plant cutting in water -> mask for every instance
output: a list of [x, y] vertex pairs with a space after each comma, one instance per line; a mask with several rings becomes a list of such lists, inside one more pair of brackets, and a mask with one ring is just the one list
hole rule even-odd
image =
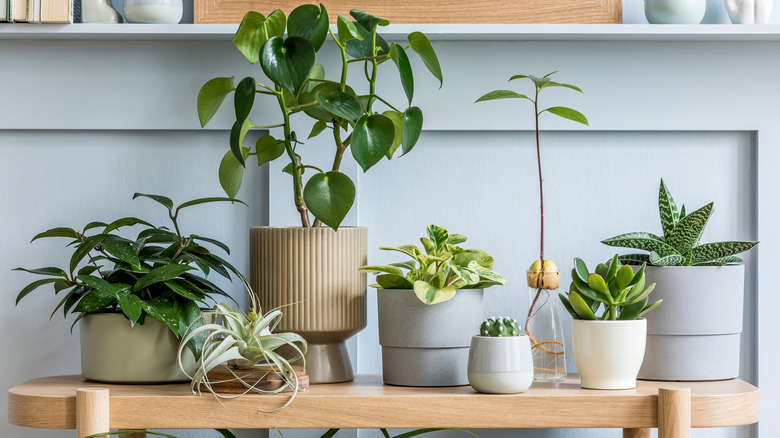
[[608, 246], [633, 248], [649, 252], [649, 254], [629, 254], [619, 256], [622, 262], [635, 265], [647, 263], [657, 266], [720, 266], [730, 263], [741, 263], [742, 259], [735, 256], [754, 247], [759, 242], [751, 241], [729, 241], [700, 244], [701, 237], [712, 212], [714, 203], [710, 203], [687, 215], [684, 204], [679, 211], [662, 178], [659, 191], [658, 206], [663, 233], [663, 237], [644, 232], [634, 232], [620, 235], [601, 241]]
[[[376, 277], [377, 284], [370, 287], [388, 289], [411, 289], [423, 303], [431, 305], [452, 299], [458, 289], [480, 289], [505, 283], [504, 277], [492, 270], [495, 259], [486, 252], [478, 249], [464, 249], [457, 245], [466, 241], [466, 236], [459, 234], [448, 234], [447, 230], [436, 225], [428, 225], [427, 230], [428, 236], [420, 239], [426, 252], [424, 254], [416, 245], [406, 245], [398, 247], [380, 247], [381, 250], [402, 252], [414, 260], [382, 266], [367, 265], [360, 268], [360, 272], [381, 274]], [[404, 273], [403, 268], [409, 271]]]
[[[558, 106], [540, 109], [539, 104], [539, 96], [542, 91], [549, 88], [567, 88], [582, 93], [580, 88], [569, 84], [552, 81], [551, 76], [558, 72], [552, 72], [540, 78], [532, 75], [514, 75], [508, 80], [529, 79], [534, 85], [534, 98], [509, 90], [494, 90], [480, 97], [476, 102], [480, 102], [501, 99], [524, 99], [529, 101], [533, 104], [534, 112], [536, 148], [539, 188], [540, 210], [540, 244], [539, 259], [532, 264], [527, 275], [528, 285], [536, 290], [534, 297], [531, 301], [526, 319], [524, 329], [532, 344], [536, 364], [544, 363], [543, 368], [548, 368], [558, 362], [563, 364], [565, 349], [561, 341], [553, 340], [537, 339], [532, 330], [532, 320], [538, 311], [545, 303], [538, 303], [543, 291], [555, 289], [559, 286], [560, 274], [553, 260], [546, 260], [544, 253], [545, 232], [544, 221], [544, 197], [541, 156], [539, 122], [541, 114], [548, 113], [588, 126], [588, 120], [583, 114], [571, 108]], [[550, 356], [549, 360], [537, 358]]]
[[[294, 200], [303, 227], [310, 227], [309, 211], [315, 217], [314, 227], [323, 223], [337, 229], [352, 206], [355, 198], [355, 186], [349, 177], [340, 171], [343, 155], [348, 148], [364, 172], [385, 158], [391, 159], [399, 148], [406, 154], [412, 150], [420, 136], [423, 122], [423, 111], [412, 104], [414, 89], [413, 71], [406, 49], [414, 51], [441, 85], [443, 77], [437, 56], [428, 38], [421, 32], [409, 33], [406, 44], [388, 43], [378, 32], [378, 28], [389, 25], [389, 21], [355, 9], [350, 12], [352, 19], [337, 15], [336, 33], [329, 27], [329, 14], [323, 5], [306, 4], [296, 8], [286, 17], [279, 8], [266, 17], [257, 12], [247, 12], [233, 39], [233, 43], [252, 65], [258, 63], [271, 83], [260, 84], [252, 77], [246, 77], [235, 85], [233, 76], [210, 79], [199, 91], [197, 107], [201, 126], [205, 126], [220, 107], [228, 94], [234, 93], [235, 122], [230, 133], [230, 148], [220, 164], [219, 176], [223, 189], [233, 198], [240, 188], [247, 159], [255, 155], [259, 166], [285, 155], [289, 162], [283, 170], [292, 176]], [[324, 170], [302, 162], [301, 151], [303, 143], [293, 127], [293, 117], [301, 112], [316, 120], [309, 139], [331, 129], [335, 150], [332, 169]], [[396, 65], [407, 101], [396, 107], [377, 93], [379, 66], [388, 62]], [[256, 125], [248, 118], [257, 95], [269, 96], [277, 102], [282, 120], [263, 126]], [[325, 79], [325, 70], [316, 58], [330, 34], [339, 54], [340, 76], [338, 80]], [[257, 140], [254, 150], [243, 145], [248, 131], [283, 128], [282, 139], [266, 134]], [[349, 65], [362, 67], [368, 91], [357, 93], [357, 83], [347, 84]], [[304, 170], [312, 174], [304, 185]], [[377, 109], [380, 104], [385, 110]]]
[[[655, 287], [654, 283], [645, 288], [644, 263], [635, 273], [630, 266], [621, 264], [619, 257], [615, 255], [609, 262], [598, 264], [594, 273], [590, 273], [585, 263], [580, 258], [575, 258], [574, 262], [575, 266], [572, 270], [572, 283], [568, 294], [558, 294], [564, 306], [574, 319], [593, 320], [634, 320], [658, 306], [663, 300], [648, 304], [649, 296]], [[599, 318], [597, 315], [601, 306], [605, 309]]]

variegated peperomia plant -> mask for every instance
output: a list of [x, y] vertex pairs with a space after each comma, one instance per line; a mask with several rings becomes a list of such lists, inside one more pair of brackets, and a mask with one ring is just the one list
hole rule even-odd
[[[381, 250], [396, 251], [406, 254], [414, 260], [382, 266], [362, 266], [359, 271], [366, 273], [378, 273], [374, 287], [384, 289], [412, 289], [419, 299], [426, 304], [436, 304], [451, 299], [458, 289], [479, 289], [497, 285], [504, 285], [504, 277], [492, 270], [495, 259], [486, 252], [478, 249], [466, 249], [456, 246], [467, 240], [466, 236], [459, 234], [449, 235], [445, 229], [436, 225], [428, 225], [427, 230], [428, 236], [420, 239], [425, 250], [424, 254], [416, 245], [405, 245], [397, 248], [391, 247], [380, 247]], [[409, 270], [404, 275], [403, 269]]]
[[700, 244], [701, 237], [713, 209], [712, 202], [687, 215], [683, 204], [679, 211], [662, 178], [659, 192], [658, 205], [663, 233], [663, 237], [644, 232], [636, 232], [619, 235], [602, 241], [605, 245], [632, 248], [646, 251], [650, 254], [629, 254], [620, 256], [621, 262], [636, 265], [647, 263], [657, 266], [720, 266], [725, 264], [743, 262], [737, 255], [754, 247], [759, 242], [749, 241], [729, 241]]

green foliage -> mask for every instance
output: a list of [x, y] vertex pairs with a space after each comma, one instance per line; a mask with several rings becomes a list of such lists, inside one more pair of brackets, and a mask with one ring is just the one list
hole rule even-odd
[[[247, 160], [254, 155], [259, 166], [283, 157], [290, 162], [283, 169], [293, 178], [294, 200], [303, 226], [309, 226], [311, 213], [317, 221], [337, 229], [352, 207], [355, 196], [355, 185], [338, 169], [348, 148], [365, 173], [385, 158], [390, 161], [400, 146], [404, 156], [416, 145], [422, 130], [423, 112], [412, 104], [414, 93], [414, 75], [407, 49], [417, 53], [425, 66], [441, 85], [443, 76], [437, 56], [428, 38], [418, 31], [408, 34], [408, 45], [396, 43], [389, 45], [377, 30], [390, 23], [386, 20], [358, 10], [350, 11], [351, 19], [338, 15], [335, 35], [329, 28], [329, 14], [323, 5], [304, 4], [294, 9], [287, 18], [280, 9], [266, 17], [257, 12], [247, 12], [232, 41], [250, 64], [258, 63], [270, 82], [263, 84], [248, 76], [235, 86], [233, 77], [214, 78], [205, 83], [199, 92], [197, 107], [201, 126], [205, 126], [221, 106], [227, 95], [234, 93], [235, 120], [229, 139], [230, 152], [223, 157], [219, 167], [219, 180], [228, 197], [234, 198], [240, 189]], [[304, 164], [297, 148], [301, 145], [294, 130], [296, 114], [304, 114], [316, 121], [309, 139], [330, 129], [335, 147], [333, 167], [328, 171]], [[380, 68], [383, 64], [394, 65], [405, 93], [406, 106], [395, 106], [380, 96], [376, 88]], [[248, 119], [258, 96], [276, 99], [280, 116], [262, 127]], [[337, 78], [328, 79], [318, 57], [329, 34], [336, 46], [341, 68]], [[260, 142], [253, 148], [244, 146], [244, 139], [252, 130], [282, 128], [284, 135]], [[349, 66], [354, 66], [364, 73], [367, 94], [357, 94], [347, 82]], [[308, 183], [303, 178], [304, 168], [313, 170]], [[332, 185], [322, 184], [326, 179], [340, 182]]]
[[[86, 313], [121, 311], [132, 325], [143, 324], [147, 315], [167, 326], [178, 339], [185, 336], [189, 330], [199, 325], [200, 306], [217, 295], [230, 296], [206, 278], [212, 271], [230, 280], [232, 275], [244, 279], [233, 266], [200, 243], [204, 242], [214, 245], [229, 254], [229, 249], [225, 244], [210, 238], [193, 235], [185, 236], [179, 231], [178, 217], [181, 210], [196, 205], [213, 202], [242, 202], [226, 198], [202, 198], [187, 202], [175, 207], [172, 200], [164, 196], [136, 193], [133, 198], [144, 197], [155, 201], [167, 209], [174, 231], [166, 227], [157, 227], [145, 221], [132, 217], [121, 218], [111, 223], [92, 222], [79, 231], [69, 228], [55, 228], [36, 235], [33, 239], [57, 237], [68, 238], [67, 248], [73, 250], [66, 269], [47, 267], [34, 269], [16, 268], [17, 270], [47, 277], [31, 283], [22, 289], [17, 296], [16, 304], [31, 292], [46, 284], [53, 284], [55, 295], [63, 295], [50, 317], [62, 308], [65, 317], [70, 313], [78, 313], [77, 321]], [[142, 229], [133, 240], [123, 237], [118, 231], [123, 228], [141, 224]], [[203, 338], [192, 336], [187, 344], [196, 357], [200, 357]]]
[[[605, 264], [598, 264], [595, 273], [589, 273], [587, 266], [581, 259], [575, 258], [574, 262], [575, 266], [572, 270], [572, 283], [568, 294], [558, 294], [564, 306], [574, 319], [593, 320], [633, 320], [653, 309], [660, 304], [662, 299], [648, 305], [648, 299], [656, 284], [654, 283], [645, 288], [644, 263], [635, 273], [629, 265], [623, 265], [617, 254]], [[603, 305], [604, 309], [601, 317], [596, 317]]]
[[649, 263], [656, 266], [720, 266], [730, 263], [739, 263], [743, 261], [736, 255], [754, 247], [759, 242], [728, 241], [704, 244], [700, 244], [702, 235], [713, 209], [713, 203], [708, 204], [693, 212], [686, 214], [684, 205], [679, 211], [662, 178], [660, 186], [658, 201], [659, 212], [663, 233], [663, 237], [649, 233], [637, 232], [623, 234], [601, 241], [608, 246], [633, 248], [649, 252], [649, 254], [629, 254], [619, 256], [622, 262], [634, 265]]
[[390, 289], [412, 289], [419, 299], [426, 304], [435, 304], [451, 299], [458, 289], [474, 289], [485, 288], [495, 285], [504, 285], [505, 279], [493, 270], [493, 257], [484, 251], [477, 249], [464, 249], [457, 245], [466, 241], [466, 236], [458, 234], [451, 235], [444, 229], [435, 225], [428, 225], [427, 236], [420, 239], [426, 253], [423, 253], [416, 245], [405, 245], [397, 248], [389, 247], [380, 247], [381, 250], [398, 251], [412, 258], [408, 261], [381, 266], [362, 266], [359, 272], [380, 274], [376, 277], [377, 284], [371, 287]]
[[479, 330], [480, 336], [493, 337], [505, 337], [520, 336], [520, 327], [516, 319], [500, 317], [496, 318], [492, 317], [485, 320], [481, 325]]

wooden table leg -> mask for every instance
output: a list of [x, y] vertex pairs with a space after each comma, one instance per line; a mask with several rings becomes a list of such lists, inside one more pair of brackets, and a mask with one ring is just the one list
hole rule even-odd
[[85, 388], [83, 389], [78, 389], [76, 395], [76, 422], [77, 438], [83, 438], [93, 434], [105, 432], [109, 432], [109, 390], [102, 388]]
[[658, 438], [690, 438], [691, 434], [691, 393], [689, 388], [659, 388], [658, 399]]
[[623, 438], [651, 438], [650, 428], [634, 428], [632, 429], [623, 429]]

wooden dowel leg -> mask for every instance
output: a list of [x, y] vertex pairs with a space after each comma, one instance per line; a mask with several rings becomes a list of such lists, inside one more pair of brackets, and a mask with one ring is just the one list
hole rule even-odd
[[659, 388], [658, 399], [658, 438], [690, 438], [691, 434], [691, 393], [689, 388]]
[[78, 389], [76, 395], [76, 420], [77, 438], [83, 438], [93, 434], [107, 432], [109, 431], [109, 390], [102, 388], [86, 388], [84, 389]]
[[623, 429], [623, 438], [651, 438], [650, 428], [634, 428], [632, 429]]

